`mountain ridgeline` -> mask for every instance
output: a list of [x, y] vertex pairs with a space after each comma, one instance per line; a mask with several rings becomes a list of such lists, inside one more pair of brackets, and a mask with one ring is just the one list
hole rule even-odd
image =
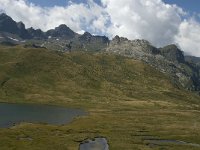
[[45, 32], [39, 29], [30, 28], [26, 29], [24, 24], [21, 22], [16, 22], [10, 17], [3, 13], [0, 16], [0, 40], [1, 44], [13, 46], [14, 45], [24, 45], [24, 47], [41, 48], [45, 48], [51, 50], [66, 52], [79, 51], [87, 52], [85, 51], [101, 54], [118, 55], [127, 57], [132, 59], [141, 61], [155, 68], [159, 71], [165, 74], [170, 77], [171, 81], [179, 88], [183, 88], [187, 89], [191, 91], [200, 91], [200, 59], [196, 57], [188, 56], [184, 56], [184, 53], [175, 45], [170, 45], [160, 48], [154, 46], [146, 40], [129, 40], [126, 38], [115, 36], [111, 41], [105, 36], [95, 36], [86, 31], [84, 34], [79, 34], [70, 29], [69, 27], [63, 24], [59, 26], [54, 29], [49, 30]]

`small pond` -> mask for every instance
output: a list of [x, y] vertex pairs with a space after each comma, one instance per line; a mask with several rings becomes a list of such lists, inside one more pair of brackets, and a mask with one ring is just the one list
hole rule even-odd
[[200, 147], [200, 145], [198, 144], [192, 143], [188, 143], [184, 141], [176, 140], [169, 140], [155, 139], [151, 139], [147, 140], [143, 140], [146, 142], [150, 144], [151, 145], [183, 145], [187, 146]]
[[159, 139], [156, 139], [152, 140], [147, 140], [145, 141], [151, 143], [155, 144], [159, 144], [157, 145], [162, 144], [170, 144], [181, 145], [185, 145], [186, 143], [186, 142], [175, 140], [165, 140]]
[[79, 147], [79, 150], [109, 150], [109, 148], [106, 138], [95, 138], [94, 140], [90, 140], [88, 139], [82, 142]]
[[39, 123], [43, 123], [55, 125], [59, 125], [66, 124], [70, 122], [76, 117], [86, 115], [87, 113], [82, 110], [78, 109], [74, 109], [56, 106], [43, 105], [27, 104], [14, 104], [0, 103], [0, 126], [1, 128], [5, 128], [10, 127], [16, 124], [18, 124], [22, 122]]

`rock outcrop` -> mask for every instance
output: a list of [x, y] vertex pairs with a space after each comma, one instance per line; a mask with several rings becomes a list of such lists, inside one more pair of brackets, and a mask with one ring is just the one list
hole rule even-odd
[[70, 29], [70, 28], [63, 24], [59, 26], [54, 29], [49, 30], [45, 33], [47, 37], [51, 36], [49, 37], [55, 37], [59, 38], [63, 37], [61, 38], [71, 39], [76, 38], [74, 37], [78, 34], [76, 33]]
[[177, 46], [173, 44], [174, 45], [169, 45], [162, 48], [160, 48], [161, 55], [162, 55], [167, 59], [170, 61], [176, 62], [176, 61], [180, 63], [184, 63], [185, 61], [185, 60], [184, 56], [183, 51], [180, 50]]
[[27, 30], [32, 39], [46, 39], [46, 37], [44, 33], [45, 32], [41, 32], [43, 31], [39, 29], [35, 29], [31, 27], [32, 28], [28, 28]]

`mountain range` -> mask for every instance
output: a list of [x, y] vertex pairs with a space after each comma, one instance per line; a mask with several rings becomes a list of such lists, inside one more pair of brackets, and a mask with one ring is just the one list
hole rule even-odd
[[67, 26], [63, 24], [53, 29], [44, 32], [40, 29], [28, 28], [27, 30], [23, 22], [15, 22], [12, 18], [4, 13], [0, 15], [0, 40], [1, 44], [8, 45], [24, 45], [24, 47], [43, 48], [51, 50], [64, 52], [81, 51], [88, 51], [94, 53], [112, 54], [117, 55], [124, 56], [135, 60], [139, 60], [155, 68], [159, 71], [165, 74], [169, 77], [173, 84], [177, 86], [177, 88], [184, 88], [191, 91], [200, 92], [200, 58], [192, 56], [185, 56], [183, 52], [179, 47], [173, 44], [164, 47], [158, 48], [154, 46], [149, 42], [145, 40], [130, 40], [126, 38], [122, 37], [116, 36], [111, 40], [105, 36], [99, 36], [93, 35], [88, 32], [81, 34], [76, 33]]

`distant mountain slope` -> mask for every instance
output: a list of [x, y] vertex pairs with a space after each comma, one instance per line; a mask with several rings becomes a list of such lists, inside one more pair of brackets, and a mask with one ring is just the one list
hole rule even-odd
[[186, 61], [191, 63], [198, 64], [196, 65], [200, 66], [200, 57], [190, 56], [185, 56]]
[[67, 53], [62, 53], [40, 48], [24, 48], [20, 46], [11, 47], [7, 46], [0, 46], [0, 98], [12, 101], [12, 99], [18, 100], [53, 101], [54, 99], [63, 100], [63, 98], [84, 99], [90, 100], [97, 99], [104, 99], [113, 98], [117, 99], [122, 98], [129, 98], [127, 97], [142, 99], [157, 99], [174, 98], [183, 94], [181, 90], [176, 89], [168, 77], [146, 64], [132, 59], [121, 56], [105, 54], [95, 54], [79, 52]]
[[17, 23], [10, 17], [5, 14], [0, 14], [0, 43], [10, 45], [25, 45], [25, 47], [31, 47], [36, 48], [43, 47], [49, 49], [49, 50], [67, 52], [80, 51], [84, 52], [89, 51], [89, 52], [106, 53], [123, 56], [131, 58], [135, 60], [140, 60], [152, 66], [161, 72], [164, 73], [171, 78], [172, 82], [179, 87], [183, 87], [186, 89], [193, 91], [200, 91], [200, 67], [198, 59], [193, 57], [185, 57], [183, 52], [175, 45], [168, 45], [161, 48], [157, 48], [145, 40], [132, 40], [132, 41], [122, 37], [116, 36], [111, 40], [107, 39], [109, 38], [105, 36], [92, 35], [88, 31], [81, 35], [73, 31], [65, 25], [61, 25], [44, 33], [41, 29], [34, 29], [32, 28], [26, 29], [24, 24], [21, 22]]

